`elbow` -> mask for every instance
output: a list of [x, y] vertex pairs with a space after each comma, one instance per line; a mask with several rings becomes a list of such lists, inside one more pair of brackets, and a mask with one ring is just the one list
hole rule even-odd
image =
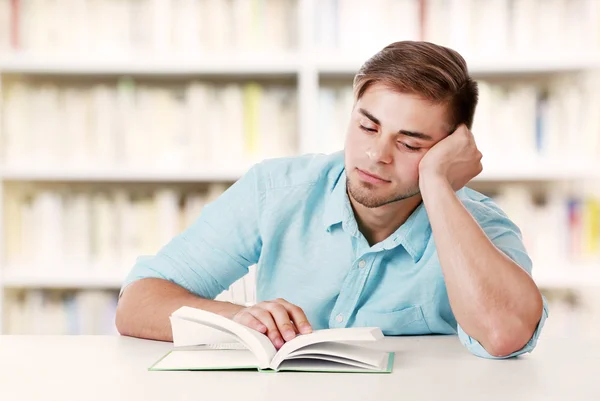
[[120, 297], [118, 301], [115, 316], [115, 325], [116, 329], [120, 335], [127, 336], [135, 336], [133, 327], [134, 319], [132, 319], [131, 308], [127, 306], [130, 303], [128, 298], [132, 295], [130, 294], [123, 293]]
[[512, 316], [507, 320], [498, 323], [490, 330], [486, 349], [493, 357], [506, 357], [524, 348], [534, 336], [543, 314], [543, 302], [541, 294], [538, 291], [534, 300], [530, 303], [530, 307], [523, 311], [521, 316]]
[[485, 347], [489, 354], [498, 358], [506, 357], [524, 348], [529, 342], [534, 335], [537, 326], [537, 322], [533, 325], [519, 321], [512, 325], [504, 325], [501, 327], [497, 327], [490, 332], [487, 343]]
[[125, 336], [129, 336], [130, 331], [127, 323], [126, 312], [123, 307], [121, 302], [119, 302], [116, 309], [115, 321], [115, 325], [117, 330], [119, 334]]
[[514, 335], [511, 333], [500, 333], [492, 335], [485, 347], [488, 353], [492, 356], [498, 358], [507, 357], [523, 348], [528, 342], [530, 337], [524, 340], [523, 336]]

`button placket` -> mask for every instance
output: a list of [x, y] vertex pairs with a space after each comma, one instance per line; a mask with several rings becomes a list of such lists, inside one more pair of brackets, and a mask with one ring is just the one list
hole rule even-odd
[[330, 326], [335, 327], [345, 327], [356, 306], [365, 285], [372, 263], [367, 261], [366, 255], [362, 255], [360, 259], [354, 263], [354, 267], [350, 271], [343, 285], [339, 296], [330, 318]]

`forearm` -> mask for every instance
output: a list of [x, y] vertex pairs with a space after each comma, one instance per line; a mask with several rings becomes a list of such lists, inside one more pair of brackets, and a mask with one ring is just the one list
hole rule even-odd
[[536, 285], [528, 274], [494, 245], [476, 221], [462, 204], [447, 181], [442, 179], [433, 178], [422, 180], [421, 191], [430, 222], [452, 309], [459, 324], [468, 334], [479, 341], [492, 355], [507, 355], [523, 347], [531, 337], [542, 315], [542, 302], [541, 295]]
[[116, 314], [116, 325], [120, 334], [128, 336], [165, 341], [172, 341], [172, 334], [169, 316], [176, 310], [182, 306], [188, 306], [201, 309], [228, 317], [233, 317], [243, 306], [230, 303], [205, 299], [192, 294], [183, 288], [169, 281], [155, 278], [146, 278], [132, 283], [125, 289], [119, 301]]

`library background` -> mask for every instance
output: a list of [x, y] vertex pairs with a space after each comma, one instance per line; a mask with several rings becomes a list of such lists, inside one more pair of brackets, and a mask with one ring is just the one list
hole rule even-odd
[[[579, 337], [600, 336], [600, 9], [598, 0], [215, 0], [0, 0], [0, 334], [115, 334], [114, 316], [119, 286], [138, 255], [150, 255], [199, 216], [203, 206], [217, 197], [254, 163], [265, 158], [341, 150], [352, 103], [351, 83], [354, 73], [366, 59], [392, 41], [409, 39], [433, 41], [460, 51], [482, 91], [473, 130], [484, 157], [484, 172], [468, 185], [493, 197], [522, 229], [526, 246], [534, 261], [533, 277], [550, 302], [550, 315], [542, 337], [562, 336]], [[240, 303], [254, 302], [254, 272], [218, 297]]]

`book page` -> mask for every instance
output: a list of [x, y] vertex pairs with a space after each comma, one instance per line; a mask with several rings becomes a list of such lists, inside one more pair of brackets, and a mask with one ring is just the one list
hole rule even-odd
[[343, 373], [345, 372], [378, 373], [391, 372], [391, 370], [384, 366], [381, 370], [367, 369], [331, 361], [319, 360], [300, 359], [296, 360], [285, 360], [280, 367], [279, 371], [293, 371], [316, 372], [339, 372]]
[[303, 357], [309, 355], [329, 355], [359, 362], [374, 367], [376, 367], [380, 365], [383, 358], [387, 357], [387, 352], [375, 350], [359, 346], [333, 342], [323, 342], [325, 343], [312, 344], [293, 352], [286, 357], [286, 360], [292, 358]]
[[300, 335], [282, 346], [273, 359], [271, 363], [271, 369], [278, 365], [290, 354], [295, 351], [312, 344], [328, 342], [370, 341], [376, 341], [384, 337], [380, 328], [364, 328], [344, 328], [317, 330], [308, 334]]
[[268, 368], [272, 359], [276, 353], [276, 349], [272, 344], [268, 337], [257, 331], [237, 323], [231, 320], [216, 314], [198, 309], [184, 306], [173, 313], [172, 317], [183, 319], [201, 324], [219, 330], [223, 331], [239, 338], [242, 343], [255, 354], [259, 362], [259, 368]]
[[382, 370], [387, 362], [388, 358], [388, 353], [381, 353], [378, 363], [374, 365], [368, 364], [343, 357], [320, 354], [307, 354], [295, 356], [291, 356], [286, 359], [282, 364], [282, 366], [286, 362], [292, 360], [306, 360], [323, 361], [327, 361], [339, 363], [364, 369], [377, 370]]
[[240, 343], [240, 339], [236, 336], [227, 331], [217, 329], [192, 321], [176, 317], [170, 317], [171, 324], [173, 335], [173, 343], [176, 348], [209, 344]]

